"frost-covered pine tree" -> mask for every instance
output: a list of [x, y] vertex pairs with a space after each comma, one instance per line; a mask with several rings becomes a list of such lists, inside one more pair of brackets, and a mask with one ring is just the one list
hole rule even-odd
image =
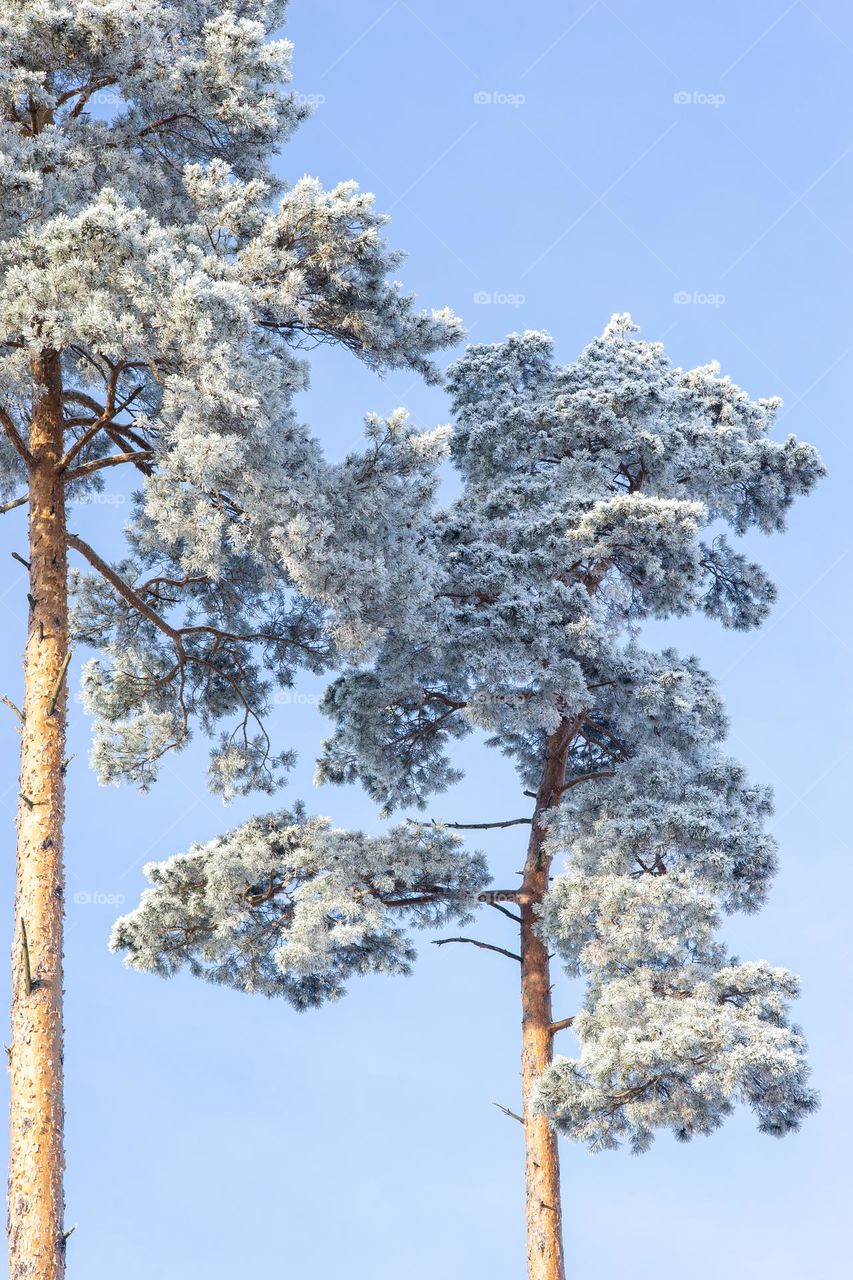
[[[372, 198], [346, 182], [329, 191], [307, 176], [289, 187], [274, 175], [274, 156], [307, 111], [289, 90], [291, 46], [274, 35], [284, 19], [287, 0], [0, 0], [0, 511], [29, 506], [29, 629], [25, 652], [11, 1052], [10, 1276], [57, 1280], [64, 1271], [62, 1044], [63, 819], [67, 672], [73, 638], [100, 651], [85, 673], [85, 696], [98, 721], [95, 761], [103, 779], [151, 783], [163, 752], [186, 743], [193, 722], [220, 736], [212, 756], [212, 782], [223, 793], [271, 784], [285, 757], [272, 754], [261, 723], [273, 683], [289, 683], [296, 666], [323, 667], [330, 657], [330, 634], [361, 645], [374, 633], [408, 575], [406, 545], [417, 543], [419, 513], [431, 495], [433, 455], [444, 447], [440, 435], [416, 437], [401, 416], [369, 423], [366, 452], [329, 468], [293, 410], [294, 395], [306, 386], [305, 348], [335, 342], [377, 369], [411, 368], [435, 380], [431, 356], [456, 338], [458, 325], [448, 312], [421, 314], [390, 276], [400, 259], [386, 248]], [[74, 504], [100, 485], [111, 467], [134, 473], [139, 488], [122, 562], [82, 539], [74, 527]], [[76, 558], [77, 610], [69, 621], [69, 552]]]
[[[522, 795], [534, 798], [530, 816], [485, 815], [484, 827], [528, 823], [531, 832], [520, 886], [487, 889], [483, 859], [456, 850], [447, 827], [411, 824], [375, 841], [283, 817], [254, 821], [221, 839], [147, 870], [153, 883], [136, 910], [116, 925], [113, 943], [137, 967], [168, 975], [184, 964], [206, 979], [286, 997], [299, 1008], [338, 994], [347, 975], [366, 969], [405, 969], [410, 957], [400, 928], [494, 905], [513, 922], [518, 949], [463, 937], [519, 962], [529, 1280], [563, 1280], [557, 1130], [598, 1150], [625, 1141], [642, 1151], [661, 1127], [685, 1138], [714, 1130], [738, 1102], [753, 1107], [763, 1132], [785, 1134], [814, 1106], [801, 1034], [787, 1019], [797, 980], [783, 969], [735, 960], [716, 936], [721, 915], [760, 906], [775, 868], [774, 844], [763, 828], [771, 799], [725, 751], [726, 719], [714, 683], [693, 658], [644, 650], [637, 630], [644, 620], [701, 610], [733, 628], [759, 625], [773, 598], [772, 584], [726, 538], [722, 528], [778, 530], [795, 496], [809, 492], [823, 470], [811, 446], [769, 438], [779, 401], [753, 400], [711, 365], [685, 372], [668, 362], [660, 345], [637, 341], [629, 316], [617, 316], [573, 365], [556, 366], [548, 335], [529, 332], [496, 345], [472, 347], [450, 370], [457, 425], [450, 447], [463, 481], [460, 497], [436, 516], [425, 559], [435, 600], [416, 622], [390, 632], [373, 662], [351, 667], [329, 688], [324, 707], [337, 724], [319, 765], [321, 781], [361, 781], [386, 810], [423, 803], [458, 777], [448, 751], [454, 741], [479, 729], [517, 764]], [[587, 987], [580, 1011], [555, 1018], [551, 1002], [550, 948]], [[570, 1026], [580, 1045], [575, 1058], [553, 1057], [554, 1036]]]

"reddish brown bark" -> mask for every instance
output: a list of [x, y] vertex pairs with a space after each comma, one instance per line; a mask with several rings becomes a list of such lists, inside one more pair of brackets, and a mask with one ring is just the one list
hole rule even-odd
[[543, 848], [547, 810], [558, 803], [564, 781], [571, 729], [565, 721], [548, 740], [545, 761], [537, 797], [520, 901], [521, 921], [522, 1078], [526, 1160], [526, 1208], [528, 1280], [565, 1280], [563, 1249], [559, 1159], [556, 1134], [545, 1117], [531, 1111], [531, 1090], [552, 1059], [553, 1041], [550, 965], [547, 947], [537, 934], [538, 909], [548, 889], [551, 862]]
[[10, 1057], [10, 1156], [8, 1218], [10, 1280], [62, 1280], [64, 1268], [63, 1034], [62, 1030], [64, 878], [63, 863], [64, 770], [68, 636], [66, 537], [63, 483], [56, 469], [63, 450], [59, 357], [47, 352], [34, 366], [35, 402], [30, 434], [30, 616], [24, 661], [25, 689], [23, 709], [15, 921], [12, 955], [12, 1039]]

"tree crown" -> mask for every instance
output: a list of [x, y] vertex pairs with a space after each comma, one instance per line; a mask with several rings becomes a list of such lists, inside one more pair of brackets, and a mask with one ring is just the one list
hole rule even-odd
[[[729, 627], [756, 626], [774, 598], [770, 580], [720, 535], [705, 543], [700, 533], [711, 525], [778, 530], [795, 496], [809, 491], [823, 471], [818, 454], [806, 444], [768, 438], [779, 401], [753, 400], [711, 366], [685, 373], [669, 365], [660, 345], [636, 341], [629, 318], [619, 315], [571, 367], [555, 367], [548, 336], [534, 332], [468, 351], [449, 374], [457, 421], [451, 448], [464, 482], [461, 495], [437, 513], [424, 551], [435, 599], [411, 629], [402, 624], [384, 638], [373, 661], [353, 667], [332, 684], [324, 704], [336, 725], [319, 765], [320, 780], [359, 781], [387, 808], [424, 801], [459, 776], [448, 753], [452, 740], [478, 728], [515, 760], [524, 784], [539, 788], [549, 754], [559, 750], [566, 763], [555, 793], [538, 799], [533, 821], [546, 827], [544, 857], [566, 861], [539, 904], [541, 934], [586, 985], [586, 999], [573, 1020], [580, 1056], [557, 1059], [540, 1080], [535, 1104], [561, 1129], [597, 1150], [625, 1139], [642, 1151], [660, 1126], [683, 1138], [718, 1127], [737, 1101], [752, 1105], [763, 1131], [782, 1135], [814, 1107], [802, 1036], [786, 1015], [798, 982], [787, 970], [731, 957], [715, 933], [722, 913], [759, 907], [775, 870], [775, 845], [764, 829], [772, 800], [724, 750], [727, 717], [714, 682], [695, 659], [641, 647], [638, 623], [700, 608]], [[120, 922], [113, 943], [137, 966], [165, 969], [173, 921], [192, 919], [193, 898], [172, 876], [173, 861], [149, 870], [155, 885], [138, 910]], [[252, 909], [241, 898], [238, 926], [220, 903], [229, 972], [238, 986]], [[198, 945], [182, 936], [179, 960], [199, 966]], [[326, 934], [334, 930], [340, 903], [324, 917]], [[356, 914], [360, 897], [351, 885], [345, 891]]]
[[[224, 721], [210, 777], [225, 792], [272, 784], [277, 772], [261, 722], [271, 688], [260, 672], [259, 649], [273, 679], [287, 685], [300, 664], [319, 670], [330, 660], [330, 639], [363, 645], [381, 629], [394, 594], [401, 597], [407, 530], [415, 540], [442, 437], [411, 432], [400, 414], [383, 426], [371, 420], [365, 452], [331, 468], [293, 405], [309, 378], [304, 352], [318, 343], [334, 343], [378, 370], [406, 367], [436, 381], [435, 354], [456, 340], [460, 325], [449, 311], [422, 313], [391, 276], [401, 259], [382, 239], [385, 219], [351, 181], [327, 190], [308, 176], [290, 187], [274, 174], [276, 154], [308, 111], [297, 94], [281, 88], [290, 82], [290, 42], [271, 38], [288, 8], [281, 0], [24, 0], [0, 20], [0, 182], [3, 226], [0, 247], [0, 499], [23, 500], [31, 458], [26, 441], [34, 406], [46, 394], [39, 371], [48, 359], [65, 445], [59, 468], [72, 503], [102, 484], [108, 468], [134, 468], [140, 488], [129, 528], [129, 556], [114, 566], [74, 532], [69, 543], [94, 572], [79, 580], [75, 632], [102, 652], [85, 674], [87, 702], [96, 719], [95, 763], [105, 779], [151, 783], [164, 750], [186, 743], [194, 720], [211, 733]], [[347, 605], [338, 604], [343, 580], [348, 581]]]

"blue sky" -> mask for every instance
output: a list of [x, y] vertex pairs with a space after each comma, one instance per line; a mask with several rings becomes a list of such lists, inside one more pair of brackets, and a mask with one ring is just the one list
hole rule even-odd
[[[645, 1157], [562, 1148], [569, 1274], [591, 1280], [622, 1274], [703, 1280], [722, 1274], [772, 1280], [833, 1273], [848, 1249], [849, 1058], [851, 847], [849, 810], [852, 532], [850, 513], [851, 239], [853, 12], [842, 0], [665, 3], [450, 0], [292, 0], [296, 87], [319, 105], [281, 161], [286, 177], [356, 178], [393, 217], [389, 237], [410, 255], [401, 275], [425, 305], [453, 305], [477, 342], [529, 327], [550, 329], [566, 361], [618, 311], [627, 311], [684, 366], [714, 359], [752, 393], [786, 398], [780, 426], [818, 444], [832, 475], [793, 515], [786, 537], [749, 540], [781, 587], [774, 613], [760, 634], [732, 635], [699, 620], [654, 628], [654, 638], [697, 652], [720, 680], [732, 714], [732, 748], [776, 793], [783, 870], [763, 915], [729, 922], [727, 936], [744, 958], [765, 957], [801, 972], [805, 991], [797, 1014], [809, 1034], [823, 1111], [782, 1143], [757, 1134], [748, 1114], [737, 1114], [718, 1135], [682, 1146], [662, 1137]], [[518, 1105], [518, 976], [509, 961], [468, 948], [431, 949], [427, 936], [412, 979], [363, 979], [339, 1005], [311, 1014], [180, 979], [167, 983], [127, 972], [105, 949], [110, 923], [142, 888], [141, 865], [211, 836], [253, 810], [247, 800], [226, 811], [205, 792], [203, 744], [169, 761], [153, 794], [98, 788], [86, 765], [88, 729], [74, 706], [68, 828], [68, 1222], [80, 1224], [69, 1244], [70, 1273], [94, 1280], [219, 1280], [272, 1274], [509, 1280], [523, 1271], [521, 1131], [490, 1104]], [[355, 444], [363, 414], [406, 404], [425, 426], [448, 418], [444, 394], [402, 374], [380, 381], [342, 354], [320, 352], [302, 410], [334, 457]], [[373, 806], [357, 789], [312, 789], [312, 761], [325, 726], [315, 707], [318, 682], [307, 678], [273, 720], [281, 745], [298, 747], [301, 759], [281, 804], [300, 796], [340, 824], [380, 828]], [[470, 739], [463, 748], [467, 778], [429, 811], [468, 822], [523, 814], [509, 765]], [[18, 512], [0, 524], [0, 654], [4, 692], [18, 700], [26, 584], [9, 551], [24, 549]], [[0, 720], [0, 816], [6, 823], [3, 900], [11, 904], [17, 738], [11, 714]], [[79, 530], [117, 549], [124, 507], [117, 501], [77, 508]], [[520, 840], [511, 830], [478, 842], [493, 854], [499, 880], [520, 866]], [[556, 1016], [571, 1013], [578, 993], [559, 983]]]

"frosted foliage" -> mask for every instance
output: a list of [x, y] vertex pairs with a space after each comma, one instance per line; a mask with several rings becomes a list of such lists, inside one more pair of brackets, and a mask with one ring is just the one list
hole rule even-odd
[[145, 869], [151, 884], [135, 911], [116, 922], [111, 941], [112, 949], [124, 952], [129, 966], [169, 976], [186, 965], [194, 975], [243, 990], [282, 997], [301, 1010], [341, 996], [348, 977], [367, 972], [407, 973], [414, 956], [408, 930], [465, 919], [488, 878], [482, 858], [461, 852], [459, 839], [444, 830], [404, 823], [378, 838], [332, 828], [326, 819], [307, 819], [301, 814], [278, 813], [252, 820], [224, 836]]
[[715, 936], [721, 913], [760, 907], [775, 869], [775, 844], [763, 828], [772, 807], [768, 789], [750, 783], [742, 767], [721, 752], [724, 724], [703, 672], [669, 654], [646, 659], [644, 678], [632, 696], [631, 714], [620, 716], [617, 695], [606, 710], [610, 723], [625, 723], [633, 750], [608, 771], [613, 775], [572, 787], [552, 818], [547, 841], [554, 854], [566, 856], [567, 872], [556, 876], [543, 905], [542, 928], [572, 975], [588, 979], [587, 996], [572, 1026], [580, 1045], [579, 1058], [558, 1058], [540, 1082], [536, 1101], [560, 1130], [598, 1150], [627, 1139], [635, 1150], [645, 1149], [657, 1128], [671, 1128], [680, 1139], [715, 1129], [738, 1101], [754, 1107], [762, 1132], [780, 1135], [794, 1128], [815, 1105], [801, 1032], [787, 1021], [787, 1004], [797, 993], [797, 981], [791, 973], [762, 963], [742, 965], [732, 959]]
[[635, 1151], [646, 1150], [658, 1128], [671, 1129], [681, 1140], [716, 1130], [737, 1103], [746, 1103], [756, 1112], [760, 1131], [778, 1136], [798, 1127], [802, 1117], [816, 1108], [816, 1096], [808, 1086], [803, 1035], [786, 1021], [787, 1002], [798, 994], [798, 982], [789, 972], [758, 962], [715, 966], [699, 964], [675, 968], [661, 975], [643, 968], [609, 981], [592, 992], [586, 1008], [576, 1016], [575, 1029], [582, 1046], [579, 1060], [558, 1058], [539, 1084], [537, 1102], [562, 1131], [598, 1150], [615, 1146], [626, 1138]]
[[451, 367], [449, 380], [456, 416], [451, 449], [464, 482], [463, 492], [434, 522], [432, 561], [440, 574], [430, 618], [415, 630], [397, 627], [372, 667], [347, 671], [330, 690], [326, 705], [338, 724], [320, 762], [320, 778], [337, 782], [359, 776], [371, 794], [387, 805], [419, 803], [454, 777], [446, 755], [452, 739], [478, 726], [518, 760], [529, 784], [537, 780], [542, 735], [596, 701], [596, 690], [619, 673], [625, 636], [646, 617], [663, 618], [702, 609], [728, 626], [744, 628], [760, 624], [776, 593], [762, 569], [729, 543], [720, 527], [780, 529], [792, 500], [811, 489], [824, 470], [815, 449], [792, 438], [780, 443], [769, 438], [779, 400], [754, 400], [710, 366], [685, 373], [669, 364], [660, 344], [638, 341], [629, 317], [618, 316], [572, 365], [556, 366], [548, 335], [528, 332], [494, 345], [472, 347]]
[[801, 1034], [786, 1019], [797, 981], [783, 969], [734, 961], [717, 934], [724, 914], [760, 908], [777, 865], [774, 841], [765, 829], [772, 799], [725, 750], [726, 716], [716, 684], [693, 658], [642, 649], [641, 621], [703, 611], [730, 627], [758, 626], [774, 597], [773, 585], [724, 533], [781, 529], [792, 500], [812, 489], [824, 469], [811, 445], [770, 438], [779, 401], [753, 400], [711, 365], [685, 373], [669, 364], [660, 345], [638, 341], [629, 317], [617, 316], [573, 365], [556, 366], [547, 334], [524, 333], [494, 346], [473, 346], [449, 371], [456, 419], [450, 450], [463, 478], [462, 493], [435, 521], [433, 559], [440, 567], [434, 607], [414, 631], [400, 628], [386, 638], [375, 661], [346, 670], [331, 686], [324, 704], [335, 725], [319, 764], [320, 781], [360, 781], [386, 808], [421, 803], [459, 777], [450, 756], [455, 740], [479, 727], [516, 763], [524, 787], [535, 793], [542, 779], [547, 735], [561, 729], [569, 746], [564, 789], [548, 801], [546, 851], [556, 872], [540, 910], [543, 935], [587, 993], [571, 1029], [579, 1041], [578, 1058], [558, 1058], [539, 1084], [538, 1104], [562, 1132], [597, 1149], [625, 1140], [642, 1150], [661, 1126], [684, 1137], [713, 1130], [739, 1101], [754, 1107], [763, 1132], [784, 1134], [814, 1107]]
[[[273, 37], [287, 15], [284, 0], [22, 0], [0, 6], [0, 407], [25, 440], [33, 397], [32, 360], [44, 348], [61, 353], [67, 445], [76, 452], [67, 483], [71, 502], [103, 482], [103, 465], [125, 455], [141, 486], [125, 569], [135, 590], [156, 579], [161, 589], [142, 598], [172, 628], [220, 628], [219, 590], [225, 581], [248, 594], [247, 631], [279, 627], [272, 644], [275, 676], [286, 685], [303, 659], [315, 669], [328, 662], [328, 644], [315, 638], [320, 615], [281, 597], [288, 591], [309, 593], [336, 641], [360, 652], [376, 642], [409, 573], [443, 437], [410, 431], [400, 413], [382, 427], [371, 421], [366, 452], [330, 467], [293, 406], [308, 381], [307, 350], [329, 342], [377, 369], [410, 368], [435, 382], [434, 355], [459, 337], [459, 321], [447, 310], [421, 312], [395, 278], [402, 258], [383, 239], [386, 219], [352, 181], [326, 189], [311, 176], [289, 185], [275, 177], [272, 163], [308, 110], [291, 89], [291, 43]], [[78, 634], [98, 637], [100, 656], [87, 675], [87, 700], [96, 717], [96, 762], [103, 778], [151, 781], [162, 748], [188, 739], [189, 717], [255, 716], [264, 701], [252, 641], [216, 645], [213, 631], [184, 638], [194, 654], [203, 645], [207, 677], [183, 682], [183, 658], [167, 629], [130, 616], [134, 603], [103, 584], [82, 588], [76, 613]], [[249, 748], [240, 722], [211, 770], [227, 790], [269, 778], [265, 748]], [[5, 436], [0, 443], [0, 500], [26, 487], [18, 457]]]
[[[278, 688], [291, 686], [299, 667], [321, 672], [333, 661], [337, 647], [362, 652], [396, 619], [406, 620], [430, 598], [430, 576], [417, 573], [439, 461], [447, 450], [443, 432], [415, 432], [401, 411], [387, 420], [368, 420], [368, 448], [334, 466], [324, 465], [316, 480], [311, 503], [293, 507], [286, 525], [270, 525], [268, 546], [236, 540], [216, 550], [216, 572], [193, 565], [178, 527], [168, 544], [141, 503], [128, 535], [132, 555], [118, 567], [122, 577], [178, 634], [169, 634], [92, 574], [79, 578], [75, 619], [78, 635], [99, 652], [84, 671], [84, 704], [95, 719], [94, 762], [103, 781], [131, 780], [144, 788], [153, 784], [164, 752], [187, 743], [193, 722], [212, 735], [220, 721], [230, 724], [213, 751], [209, 783], [226, 798], [253, 789], [272, 791], [291, 762], [289, 753], [274, 754], [263, 725]], [[181, 523], [182, 513], [164, 490], [164, 518]], [[278, 518], [289, 495], [278, 493]]]

